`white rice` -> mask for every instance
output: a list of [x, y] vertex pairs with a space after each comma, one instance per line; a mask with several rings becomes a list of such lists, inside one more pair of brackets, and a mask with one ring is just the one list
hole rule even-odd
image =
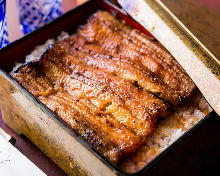
[[141, 169], [161, 152], [165, 149], [191, 128], [198, 122], [203, 118], [210, 112], [212, 111], [211, 107], [208, 104], [200, 92], [191, 100], [191, 104], [183, 108], [179, 108], [175, 109], [173, 113], [168, 117], [161, 121], [158, 126], [154, 131], [152, 135], [147, 139], [147, 143], [143, 145], [136, 155], [128, 159], [122, 164], [121, 168], [128, 173], [132, 173], [137, 171]]
[[[28, 55], [25, 58], [25, 62], [29, 62], [34, 60], [40, 57], [41, 55], [47, 47], [47, 46], [63, 40], [68, 37], [69, 37], [69, 34], [66, 32], [62, 31], [58, 37], [56, 38], [58, 39], [49, 39], [42, 45], [36, 46], [34, 50]], [[19, 63], [17, 62], [16, 61], [15, 66], [11, 72], [10, 73], [11, 76], [14, 77], [16, 76], [15, 71], [24, 63]]]
[[[199, 92], [198, 95], [193, 98], [190, 105], [186, 107], [182, 108], [175, 109], [174, 113], [167, 117], [162, 121], [160, 122], [158, 126], [150, 137], [148, 138], [147, 143], [142, 146], [135, 156], [124, 161], [121, 167], [125, 172], [132, 173], [137, 171], [141, 169], [162, 151], [168, 147], [171, 144], [188, 130], [192, 127], [200, 120], [205, 117], [205, 115], [212, 111], [211, 107], [208, 104], [202, 95]], [[59, 42], [68, 37], [69, 37], [69, 34], [65, 32], [61, 32], [57, 39], [51, 39], [47, 40], [45, 44], [36, 47], [30, 54], [25, 57], [25, 62], [29, 62], [36, 59], [41, 56], [41, 55], [47, 47], [47, 46], [56, 42]], [[15, 66], [10, 74], [15, 77], [14, 71], [19, 67], [20, 67], [21, 63], [15, 63]]]

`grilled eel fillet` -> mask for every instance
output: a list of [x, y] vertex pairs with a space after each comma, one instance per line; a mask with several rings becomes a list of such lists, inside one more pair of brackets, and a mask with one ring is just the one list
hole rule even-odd
[[[117, 20], [113, 16], [106, 12], [97, 12], [89, 21], [85, 26], [80, 28], [75, 35], [59, 43], [49, 47], [38, 60], [25, 64], [19, 68], [16, 77], [17, 81], [21, 84], [72, 127], [75, 132], [87, 141], [98, 151], [108, 158], [113, 164], [118, 164], [122, 158], [134, 153], [143, 144], [154, 129], [158, 118], [164, 117], [168, 115], [170, 106], [167, 102], [171, 104], [179, 104], [183, 99], [191, 96], [195, 86], [182, 69], [168, 53], [156, 43], [151, 41], [144, 35], [134, 30]], [[108, 47], [117, 39], [117, 46], [112, 48]], [[127, 41], [128, 47], [122, 42], [119, 42], [118, 38]], [[118, 26], [120, 32], [117, 33], [112, 29]], [[132, 38], [132, 42], [126, 39]], [[178, 83], [174, 87], [173, 82]], [[164, 99], [164, 101], [157, 98], [158, 97]], [[135, 56], [135, 52], [140, 54]], [[112, 24], [108, 20], [112, 20]], [[170, 69], [169, 73], [166, 69]]]
[[105, 71], [106, 70], [89, 65], [79, 57], [74, 56], [68, 53], [57, 44], [47, 50], [38, 61], [34, 61], [30, 63], [26, 64], [21, 67], [16, 75], [16, 79], [35, 96], [45, 104], [49, 108], [58, 115], [73, 128], [74, 131], [90, 143], [99, 151], [111, 161], [116, 164], [125, 156], [135, 152], [152, 132], [154, 128], [158, 117], [162, 117], [168, 114], [169, 105], [151, 94], [136, 86], [128, 80]]
[[104, 50], [118, 55], [128, 57], [129, 62], [138, 63], [139, 67], [143, 70], [145, 70], [148, 75], [143, 79], [140, 77], [133, 78], [129, 78], [136, 81], [138, 85], [148, 91], [157, 94], [161, 98], [165, 100], [173, 105], [178, 105], [187, 98], [191, 97], [193, 93], [196, 89], [195, 85], [182, 68], [172, 56], [161, 46], [158, 43], [151, 40], [143, 34], [123, 23], [115, 18], [114, 16], [107, 12], [103, 11], [99, 11], [91, 16], [87, 24], [83, 26], [78, 30], [77, 34], [85, 39], [88, 44], [95, 45], [99, 46], [95, 49], [102, 51]]

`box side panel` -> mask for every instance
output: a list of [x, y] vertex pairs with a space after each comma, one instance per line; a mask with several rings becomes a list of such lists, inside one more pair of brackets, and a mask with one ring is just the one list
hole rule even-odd
[[3, 119], [6, 124], [19, 134], [23, 134], [27, 137], [38, 147], [47, 155], [69, 175], [88, 175], [101, 176], [106, 174], [109, 175], [114, 175], [112, 171], [103, 163], [95, 156], [89, 151], [59, 124], [55, 119], [51, 117], [38, 106], [31, 100], [22, 92], [17, 88], [0, 73], [0, 102], [2, 110], [3, 115]]

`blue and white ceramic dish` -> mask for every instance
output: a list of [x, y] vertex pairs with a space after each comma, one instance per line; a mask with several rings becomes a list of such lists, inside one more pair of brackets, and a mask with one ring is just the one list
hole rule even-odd
[[27, 0], [17, 0], [17, 3], [19, 11], [20, 24], [20, 28], [23, 32], [25, 34], [31, 32], [39, 27], [40, 27], [52, 20], [56, 18], [62, 14], [62, 0], [31, 0], [33, 1]]
[[5, 11], [6, 7], [6, 0], [0, 0], [0, 48], [4, 47], [5, 46], [9, 43], [8, 40], [7, 26], [6, 23]]

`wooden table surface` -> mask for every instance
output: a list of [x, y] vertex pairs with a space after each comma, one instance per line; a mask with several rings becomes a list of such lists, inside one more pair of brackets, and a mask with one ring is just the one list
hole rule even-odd
[[[220, 0], [162, 0], [179, 19], [189, 28], [192, 33], [214, 53], [220, 61]], [[15, 147], [17, 148], [32, 161], [43, 171], [48, 175], [55, 176], [60, 176], [65, 175], [53, 162], [38, 149], [27, 139], [25, 137], [16, 135], [13, 131], [6, 126], [2, 120], [1, 113], [0, 111], [0, 126], [16, 139]], [[18, 26], [19, 24], [18, 19], [18, 15], [16, 9], [16, 5], [14, 1], [8, 0], [7, 3], [7, 18], [8, 22], [9, 38], [11, 42], [23, 36], [19, 30]], [[78, 4], [83, 2], [83, 0], [63, 0], [64, 12], [69, 10]], [[201, 168], [200, 174], [207, 168]], [[216, 162], [216, 166], [218, 165]]]
[[217, 57], [220, 62], [220, 0], [162, 0], [167, 6], [184, 24], [213, 54]]

